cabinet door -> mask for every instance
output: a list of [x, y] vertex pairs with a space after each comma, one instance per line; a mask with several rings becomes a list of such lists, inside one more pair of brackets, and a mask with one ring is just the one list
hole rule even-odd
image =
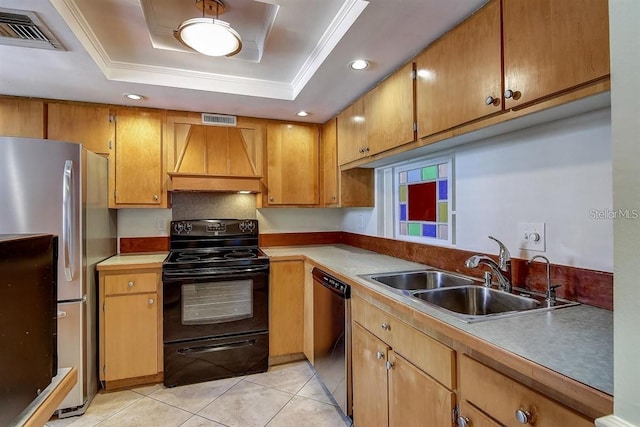
[[369, 154], [376, 154], [397, 147], [415, 140], [414, 125], [415, 119], [414, 96], [414, 64], [410, 62], [395, 72], [375, 88], [365, 95], [364, 100], [367, 145], [370, 150]]
[[114, 128], [112, 120], [110, 120], [110, 112], [108, 107], [98, 107], [70, 104], [49, 103], [47, 108], [48, 116], [48, 139], [73, 142], [83, 144], [87, 149], [96, 153], [105, 154], [110, 154], [110, 144], [113, 140], [114, 136]]
[[339, 201], [338, 186], [337, 140], [337, 119], [335, 118], [327, 122], [322, 128], [321, 138], [322, 184], [322, 204], [325, 206], [337, 206]]
[[337, 121], [338, 159], [338, 164], [343, 165], [368, 155], [367, 139], [365, 121], [364, 98], [360, 98], [338, 115]]
[[118, 110], [116, 128], [115, 169], [115, 205], [148, 205], [152, 207], [158, 207], [163, 201], [163, 186], [162, 165], [163, 161], [162, 136], [162, 114], [157, 111], [150, 111], [122, 109]]
[[267, 130], [267, 165], [268, 205], [317, 205], [319, 201], [319, 130], [317, 126], [313, 125], [274, 123], [269, 123]]
[[505, 108], [514, 108], [604, 77], [609, 76], [609, 51], [608, 4], [607, 0], [503, 0], [504, 61], [504, 76], [505, 90], [512, 90], [516, 96], [505, 100]]
[[104, 309], [104, 378], [108, 381], [158, 374], [158, 306], [156, 292], [132, 295], [114, 296], [105, 298]]
[[385, 365], [387, 354], [390, 349], [387, 345], [354, 321], [352, 333], [352, 373], [353, 395], [353, 410], [354, 426], [387, 426], [389, 411], [387, 388], [387, 371]]
[[269, 314], [270, 318], [269, 327], [269, 353], [270, 357], [299, 353], [303, 353], [303, 336], [304, 272], [304, 261], [272, 261], [270, 267], [270, 303]]
[[417, 426], [446, 426], [451, 425], [451, 418], [455, 402], [454, 394], [432, 378], [392, 351], [389, 351], [389, 360], [391, 367], [389, 371], [389, 426], [394, 427]]
[[44, 102], [22, 99], [4, 98], [0, 100], [0, 136], [8, 136], [34, 138], [45, 138]]
[[[417, 57], [417, 96], [418, 137], [425, 137], [486, 116], [500, 112], [502, 88], [500, 13], [500, 2], [493, 0], [466, 20], [431, 45]], [[490, 102], [489, 97], [493, 97], [496, 102]]]

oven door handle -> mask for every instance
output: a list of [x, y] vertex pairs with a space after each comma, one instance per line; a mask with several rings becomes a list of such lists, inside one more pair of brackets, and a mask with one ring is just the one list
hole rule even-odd
[[182, 277], [189, 276], [189, 278], [194, 277], [207, 277], [224, 276], [249, 273], [261, 272], [269, 270], [269, 265], [264, 266], [243, 268], [218, 268], [214, 270], [212, 269], [196, 269], [176, 271], [168, 270], [163, 271], [163, 275], [167, 277]]
[[181, 348], [177, 350], [177, 353], [181, 355], [190, 354], [196, 354], [223, 351], [239, 348], [251, 346], [256, 344], [256, 339], [228, 343], [204, 346], [191, 347]]

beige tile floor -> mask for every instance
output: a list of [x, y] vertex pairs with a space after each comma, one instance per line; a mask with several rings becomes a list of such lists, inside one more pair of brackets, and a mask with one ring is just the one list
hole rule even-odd
[[52, 418], [46, 425], [50, 427], [87, 427], [91, 426], [144, 427], [178, 426], [187, 427], [213, 427], [217, 426], [240, 427], [264, 426], [275, 427], [301, 426], [310, 427], [342, 427], [351, 425], [350, 419], [346, 418], [324, 390], [308, 362], [304, 361], [273, 367], [265, 373], [170, 388], [157, 385], [107, 393], [98, 393], [83, 416], [63, 419]]

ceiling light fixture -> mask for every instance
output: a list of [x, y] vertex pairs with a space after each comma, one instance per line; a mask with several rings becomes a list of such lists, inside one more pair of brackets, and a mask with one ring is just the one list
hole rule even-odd
[[310, 114], [305, 111], [301, 111], [296, 114], [300, 117], [305, 117], [309, 115]]
[[123, 96], [131, 100], [136, 100], [136, 101], [145, 99], [144, 98], [144, 96], [138, 94], [130, 93], [125, 93]]
[[[225, 56], [229, 57], [239, 53], [242, 48], [242, 41], [240, 36], [237, 31], [232, 28], [229, 23], [218, 19], [220, 12], [224, 12], [225, 6], [222, 0], [196, 0], [196, 7], [202, 10], [202, 17], [189, 19], [181, 23], [177, 30], [174, 31], [174, 36], [184, 45], [200, 53], [210, 56]], [[210, 14], [215, 14], [216, 18], [209, 18], [205, 17], [205, 13]]]
[[369, 61], [368, 61], [364, 59], [357, 59], [350, 63], [350, 67], [355, 70], [361, 70], [366, 69], [369, 65]]

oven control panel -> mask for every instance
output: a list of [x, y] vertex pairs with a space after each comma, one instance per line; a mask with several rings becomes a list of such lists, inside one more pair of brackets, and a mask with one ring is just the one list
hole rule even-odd
[[222, 219], [220, 220], [183, 220], [171, 222], [171, 235], [176, 236], [204, 237], [208, 238], [212, 236], [246, 236], [257, 237], [258, 233], [258, 221], [254, 219]]

